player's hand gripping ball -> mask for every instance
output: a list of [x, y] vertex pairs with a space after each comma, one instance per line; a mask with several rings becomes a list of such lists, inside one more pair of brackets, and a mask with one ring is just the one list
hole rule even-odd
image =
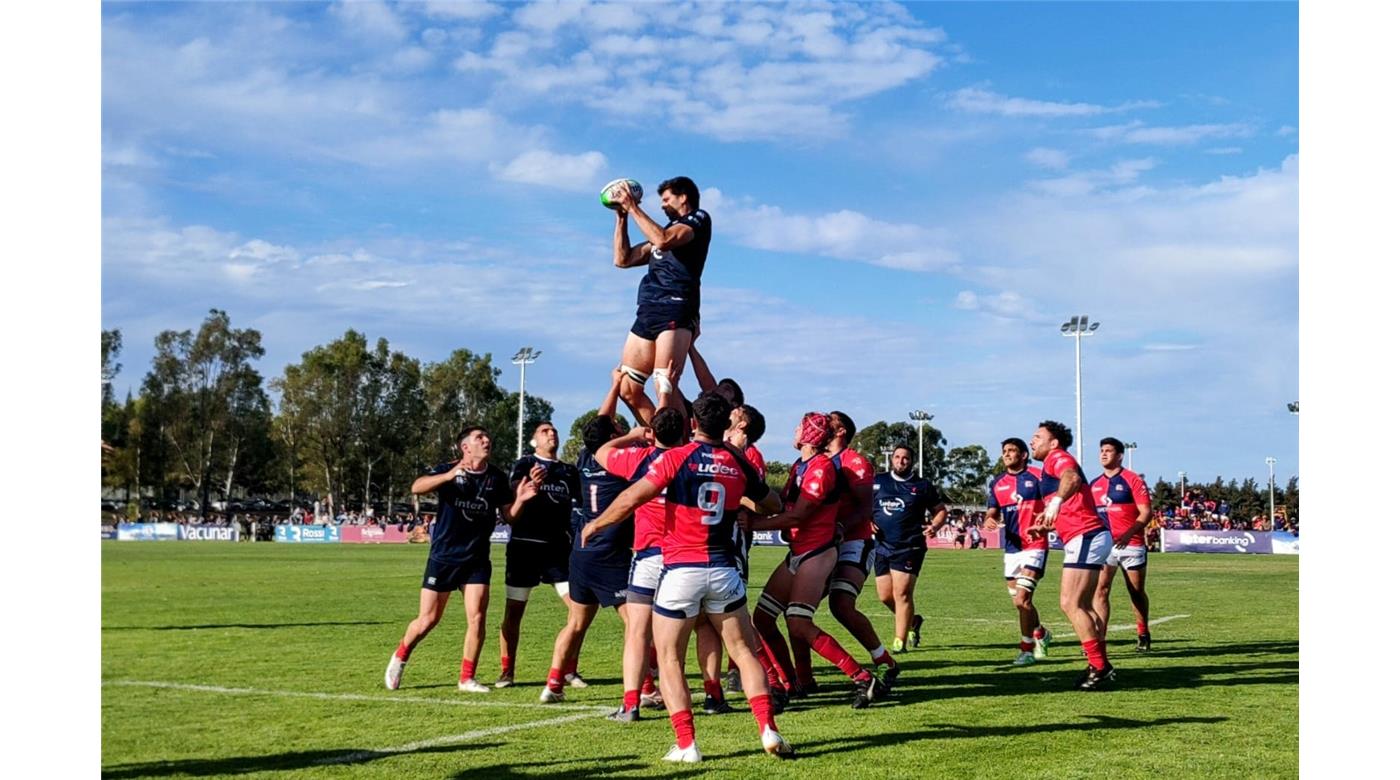
[[604, 207], [619, 210], [618, 200], [623, 189], [630, 190], [630, 194], [633, 201], [639, 203], [644, 193], [642, 186], [639, 182], [629, 179], [616, 179], [605, 185], [600, 192], [600, 201]]

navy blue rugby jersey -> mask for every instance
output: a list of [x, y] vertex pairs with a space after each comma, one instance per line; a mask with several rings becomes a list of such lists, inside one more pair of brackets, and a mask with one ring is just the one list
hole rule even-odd
[[634, 531], [634, 519], [630, 516], [622, 522], [606, 527], [590, 538], [586, 547], [578, 544], [578, 531], [585, 524], [599, 517], [630, 484], [629, 480], [612, 475], [594, 458], [593, 454], [585, 450], [580, 455], [577, 466], [581, 483], [581, 505], [574, 513], [574, 551], [579, 554], [587, 554], [595, 564], [625, 566], [630, 564]]
[[667, 224], [666, 229], [676, 224], [686, 224], [693, 229], [693, 237], [688, 243], [665, 251], [652, 249], [647, 273], [638, 285], [637, 305], [684, 304], [697, 315], [699, 310], [701, 277], [705, 264], [711, 239], [711, 218], [703, 209], [697, 209], [688, 214]]
[[[437, 519], [432, 529], [429, 557], [442, 563], [457, 564], [480, 560], [489, 560], [491, 535], [498, 521], [498, 509], [513, 503], [515, 497], [504, 472], [496, 466], [489, 465], [482, 472], [469, 472], [437, 487], [438, 507]], [[428, 470], [427, 475], [438, 475], [458, 469], [458, 462], [447, 462]]]
[[572, 508], [578, 501], [580, 493], [578, 468], [560, 461], [544, 459], [532, 453], [518, 460], [513, 466], [509, 482], [513, 486], [528, 475], [537, 464], [546, 470], [537, 495], [522, 507], [520, 514], [512, 524], [511, 540], [568, 545], [572, 539]]
[[886, 471], [875, 477], [873, 493], [873, 517], [876, 528], [876, 538], [885, 548], [893, 550], [926, 546], [923, 529], [927, 514], [945, 500], [941, 490], [928, 479], [916, 477], [901, 479]]

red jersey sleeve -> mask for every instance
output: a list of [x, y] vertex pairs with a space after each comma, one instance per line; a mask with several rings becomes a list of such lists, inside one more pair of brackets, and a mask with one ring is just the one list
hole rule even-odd
[[626, 479], [631, 479], [635, 473], [638, 466], [650, 452], [652, 447], [639, 447], [615, 448], [609, 455], [604, 467], [611, 475]]
[[800, 488], [800, 494], [807, 496], [811, 501], [822, 502], [836, 486], [836, 470], [828, 459], [822, 458], [821, 462], [815, 462], [805, 471]]
[[681, 466], [694, 449], [696, 445], [692, 444], [688, 446], [678, 447], [667, 451], [652, 462], [643, 478], [656, 486], [664, 489], [675, 477]]
[[843, 470], [846, 474], [848, 483], [853, 487], [873, 485], [874, 479], [874, 470], [872, 464], [861, 454], [850, 450], [847, 456], [843, 456], [842, 461]]
[[1077, 464], [1072, 456], [1066, 450], [1058, 449], [1051, 452], [1044, 461], [1043, 470], [1044, 474], [1056, 479], [1060, 478], [1063, 473], [1074, 468]]
[[1143, 481], [1140, 476], [1135, 473], [1125, 470], [1124, 473], [1130, 486], [1131, 491], [1134, 499], [1134, 503], [1140, 506], [1150, 506], [1151, 502], [1150, 494]]
[[766, 474], [766, 464], [762, 454], [754, 445], [749, 445], [744, 453], [745, 458], [751, 466], [752, 466], [761, 474]]

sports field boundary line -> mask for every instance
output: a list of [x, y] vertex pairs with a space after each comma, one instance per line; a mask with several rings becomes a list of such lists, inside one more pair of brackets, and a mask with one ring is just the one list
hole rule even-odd
[[352, 752], [319, 760], [315, 763], [319, 765], [328, 765], [360, 762], [369, 759], [391, 755], [413, 752], [427, 748], [456, 743], [528, 729], [561, 724], [591, 718], [596, 718], [601, 714], [601, 710], [608, 710], [612, 708], [598, 708], [598, 711], [584, 712], [543, 720], [499, 726], [428, 739], [402, 745], [371, 750]]
[[103, 686], [138, 687], [231, 695], [262, 696], [312, 699], [334, 701], [359, 701], [372, 703], [436, 705], [544, 710], [563, 710], [585, 712], [591, 715], [613, 710], [601, 705], [565, 704], [539, 704], [523, 702], [498, 702], [475, 699], [471, 700], [383, 695], [278, 690], [201, 685], [160, 681], [124, 680], [103, 680]]

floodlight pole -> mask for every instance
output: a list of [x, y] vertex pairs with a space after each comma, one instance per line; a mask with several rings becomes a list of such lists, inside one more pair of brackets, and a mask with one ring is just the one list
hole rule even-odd
[[1277, 530], [1275, 526], [1275, 490], [1274, 486], [1275, 480], [1274, 467], [1276, 463], [1276, 458], [1269, 456], [1265, 460], [1269, 468], [1269, 507], [1270, 529], [1272, 531]]
[[1124, 444], [1127, 455], [1128, 465], [1128, 470], [1133, 471], [1133, 461], [1132, 463], [1133, 453], [1138, 445], [1134, 442], [1128, 442]]
[[1076, 315], [1068, 321], [1062, 324], [1060, 329], [1063, 336], [1075, 338], [1075, 385], [1076, 415], [1075, 422], [1076, 458], [1082, 465], [1083, 461], [1082, 448], [1084, 433], [1082, 425], [1082, 393], [1081, 370], [1081, 338], [1085, 336], [1092, 336], [1101, 324], [1097, 322], [1090, 323], [1088, 315]]
[[891, 458], [894, 447], [887, 443], [883, 443], [880, 448], [880, 451], [884, 457], [884, 468], [886, 472], [891, 472]]
[[919, 449], [918, 472], [919, 477], [923, 478], [924, 451], [923, 446], [923, 429], [926, 422], [932, 419], [934, 415], [923, 410], [914, 410], [909, 413], [910, 419], [918, 422], [918, 445]]
[[525, 376], [526, 366], [536, 361], [542, 353], [527, 346], [521, 348], [512, 359], [512, 363], [520, 366], [520, 382], [517, 435], [518, 449], [517, 457], [525, 455], [525, 443], [523, 437], [524, 409], [525, 397]]

